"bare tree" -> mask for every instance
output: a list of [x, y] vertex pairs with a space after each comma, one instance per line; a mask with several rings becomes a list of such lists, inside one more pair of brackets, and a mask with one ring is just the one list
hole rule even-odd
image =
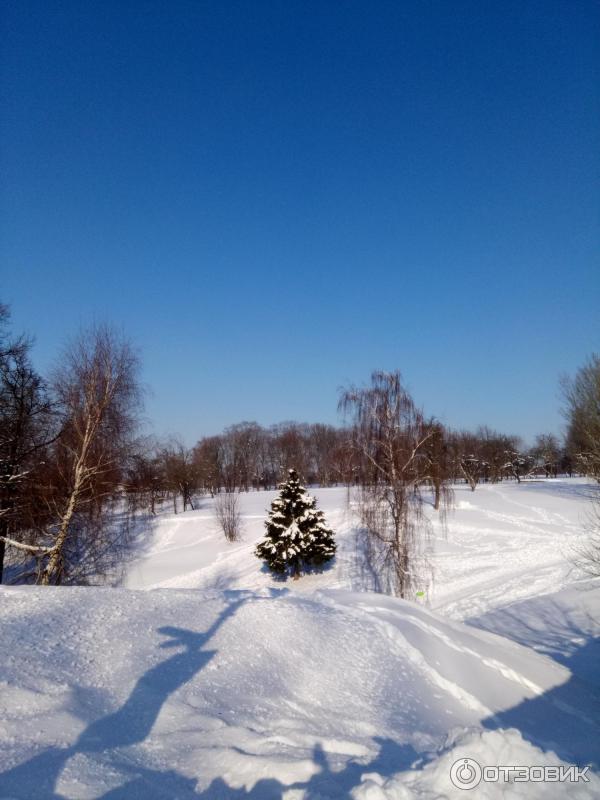
[[214, 501], [215, 515], [220, 526], [227, 540], [231, 542], [236, 541], [241, 537], [241, 529], [242, 519], [239, 507], [239, 494], [235, 491], [231, 492], [221, 492], [216, 496]]
[[40, 517], [40, 506], [36, 483], [39, 471], [37, 467], [44, 451], [56, 436], [56, 422], [44, 382], [32, 367], [29, 359], [30, 341], [24, 337], [9, 339], [6, 331], [9, 315], [7, 307], [0, 305], [0, 581], [2, 583], [6, 545], [31, 544], [30, 532], [34, 526], [34, 520]]
[[477, 436], [467, 431], [451, 432], [449, 439], [450, 457], [456, 477], [462, 477], [469, 485], [473, 492], [476, 488], [479, 482], [486, 474], [489, 466], [481, 454], [481, 443]]
[[341, 410], [352, 415], [352, 443], [361, 460], [360, 475], [359, 514], [366, 533], [366, 553], [372, 559], [383, 590], [406, 598], [428, 578], [428, 524], [423, 512], [424, 501], [423, 489], [434, 481], [427, 446], [436, 434], [437, 427], [419, 411], [402, 382], [400, 373], [373, 372], [370, 388], [352, 388], [343, 392], [340, 401]]
[[226, 428], [221, 438], [220, 460], [223, 479], [223, 484], [229, 492], [237, 489], [248, 491], [259, 484], [260, 478], [259, 456], [264, 433], [262, 428], [256, 422], [243, 422]]
[[198, 478], [199, 485], [203, 492], [209, 492], [212, 498], [222, 485], [222, 478], [220, 461], [221, 437], [219, 436], [204, 437], [197, 443], [193, 449], [192, 456]]
[[600, 577], [600, 495], [597, 494], [592, 500], [592, 506], [587, 518], [585, 529], [587, 536], [587, 540], [580, 547], [576, 548], [572, 559], [574, 564], [586, 574], [591, 577], [596, 578]]
[[156, 505], [162, 502], [168, 490], [163, 461], [154, 444], [147, 441], [142, 440], [137, 443], [135, 451], [131, 453], [125, 476], [125, 487], [131, 510], [135, 513], [138, 509], [148, 509], [152, 515], [156, 515]]
[[557, 477], [560, 469], [563, 456], [562, 449], [558, 439], [554, 434], [550, 433], [538, 434], [535, 438], [534, 446], [531, 448], [530, 455], [533, 462], [533, 469], [538, 474], [542, 469], [546, 478]]
[[448, 449], [448, 472], [454, 478], [462, 477], [474, 492], [480, 482], [488, 482], [495, 483], [508, 478], [514, 478], [519, 482], [521, 478], [528, 470], [532, 463], [529, 456], [523, 454], [521, 440], [516, 436], [510, 436], [499, 433], [486, 426], [480, 426], [475, 433], [468, 431], [450, 432], [447, 437]]
[[449, 491], [448, 486], [450, 475], [448, 449], [445, 430], [442, 424], [432, 420], [429, 424], [431, 435], [424, 446], [424, 454], [427, 461], [434, 498], [433, 503], [434, 509], [438, 511], [441, 509], [443, 495]]
[[288, 421], [272, 427], [272, 442], [274, 459], [274, 470], [276, 481], [284, 479], [290, 469], [294, 469], [303, 476], [307, 476], [310, 472], [309, 465], [310, 460], [308, 438], [308, 426]]
[[194, 456], [194, 451], [187, 448], [182, 443], [175, 440], [161, 450], [162, 468], [164, 472], [166, 485], [173, 499], [174, 512], [177, 513], [177, 497], [181, 496], [183, 504], [183, 511], [187, 511], [188, 505], [193, 511], [194, 495], [200, 490], [200, 478], [197, 461]]
[[567, 444], [568, 451], [573, 456], [583, 472], [600, 482], [600, 355], [592, 354], [588, 360], [577, 372], [574, 378], [563, 378], [562, 385], [564, 404], [563, 411], [568, 421]]
[[348, 445], [348, 432], [330, 425], [287, 422], [278, 424], [266, 429], [254, 422], [243, 422], [227, 427], [221, 435], [202, 438], [194, 448], [193, 457], [197, 467], [201, 487], [213, 496], [222, 489], [226, 491], [275, 488], [291, 466], [298, 465], [308, 483], [317, 483], [324, 486], [337, 482], [352, 483], [356, 472], [355, 455]]
[[340, 433], [334, 426], [321, 424], [312, 424], [308, 430], [308, 441], [310, 460], [309, 482], [317, 483], [322, 486], [331, 485], [336, 479], [336, 473], [334, 457], [340, 440]]
[[130, 345], [107, 327], [96, 327], [75, 339], [66, 349], [60, 366], [53, 375], [52, 387], [61, 415], [61, 433], [54, 445], [47, 464], [45, 501], [48, 512], [48, 521], [40, 532], [39, 543], [26, 548], [37, 560], [37, 581], [42, 584], [56, 584], [82, 576], [90, 569], [100, 570], [109, 563], [122, 531], [118, 531], [114, 517], [106, 513], [122, 486], [123, 468], [137, 426], [142, 397], [137, 378], [139, 362]]

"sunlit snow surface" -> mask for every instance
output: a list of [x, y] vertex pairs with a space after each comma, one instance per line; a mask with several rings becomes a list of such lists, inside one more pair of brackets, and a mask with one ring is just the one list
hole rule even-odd
[[407, 602], [371, 592], [345, 488], [314, 491], [338, 540], [338, 556], [330, 570], [287, 582], [273, 580], [251, 553], [274, 493], [243, 493], [244, 541], [229, 545], [219, 533], [208, 498], [193, 513], [164, 513], [140, 536], [138, 549], [121, 588], [0, 588], [0, 798], [142, 799], [165, 798], [353, 798], [363, 800], [459, 797], [600, 797], [600, 780], [590, 771], [590, 783], [483, 783], [468, 793], [452, 786], [449, 767], [459, 758], [471, 757], [483, 765], [597, 765], [600, 753], [599, 674], [600, 588], [573, 571], [568, 555], [580, 540], [592, 486], [573, 480], [481, 486], [475, 493], [458, 486], [446, 528], [434, 521], [434, 581], [423, 602]]

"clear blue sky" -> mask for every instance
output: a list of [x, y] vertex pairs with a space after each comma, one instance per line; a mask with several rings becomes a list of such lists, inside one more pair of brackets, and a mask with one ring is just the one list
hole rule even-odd
[[287, 419], [335, 422], [338, 386], [367, 379], [372, 368], [401, 369], [418, 402], [452, 426], [489, 425], [526, 436], [560, 426], [557, 378], [600, 348], [600, 173], [600, 4], [596, 0], [328, 2], [176, 2], [28, 2], [2, 2], [0, 297], [12, 305], [14, 325], [36, 335], [35, 362], [44, 370], [54, 359], [64, 338], [91, 320], [113, 322], [128, 333], [142, 350], [145, 380], [153, 390], [147, 409], [157, 433], [178, 432], [189, 442], [244, 418], [269, 423]]

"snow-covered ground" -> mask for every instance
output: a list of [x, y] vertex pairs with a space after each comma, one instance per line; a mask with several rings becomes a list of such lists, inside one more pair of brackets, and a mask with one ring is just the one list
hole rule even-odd
[[[579, 480], [560, 480], [478, 487], [475, 493], [456, 486], [455, 505], [445, 528], [434, 520], [434, 581], [423, 600], [403, 601], [370, 592], [345, 488], [316, 490], [319, 504], [338, 536], [337, 562], [325, 572], [282, 583], [264, 572], [252, 552], [274, 493], [243, 493], [244, 541], [229, 545], [219, 533], [208, 498], [193, 513], [161, 515], [143, 537], [121, 588], [0, 588], [0, 798], [51, 798], [123, 800], [175, 798], [407, 800], [411, 798], [599, 797], [600, 715], [600, 587], [572, 570], [568, 556], [580, 538], [592, 487]], [[467, 757], [486, 767], [592, 765], [588, 782], [482, 782], [469, 793], [451, 783], [451, 765]]]

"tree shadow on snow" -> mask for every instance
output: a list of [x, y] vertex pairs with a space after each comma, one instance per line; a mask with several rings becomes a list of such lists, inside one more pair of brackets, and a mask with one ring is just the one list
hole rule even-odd
[[[215, 779], [208, 788], [192, 797], [208, 800], [281, 800], [284, 793], [290, 790], [302, 791], [304, 800], [351, 800], [351, 790], [360, 785], [364, 773], [377, 773], [386, 778], [396, 773], [410, 768], [423, 759], [410, 744], [400, 744], [390, 739], [374, 738], [380, 749], [377, 756], [366, 764], [350, 760], [339, 770], [332, 769], [327, 754], [319, 743], [314, 747], [312, 759], [318, 769], [309, 780], [284, 784], [275, 779], [261, 779], [250, 789], [230, 787], [222, 778]], [[125, 800], [125, 795], [118, 799]]]
[[584, 608], [568, 609], [546, 597], [537, 597], [498, 609], [468, 621], [472, 625], [506, 637], [545, 655], [568, 669], [572, 674], [567, 681], [535, 697], [522, 701], [519, 705], [496, 714], [483, 722], [486, 728], [514, 727], [519, 730], [524, 738], [544, 751], [553, 751], [564, 761], [575, 764], [597, 766], [599, 762], [600, 742], [600, 638], [594, 635], [597, 630], [597, 623]]
[[[62, 800], [62, 795], [56, 793], [56, 786], [61, 773], [69, 759], [78, 754], [100, 754], [106, 751], [117, 751], [143, 742], [149, 734], [165, 701], [178, 689], [204, 668], [217, 651], [202, 649], [223, 624], [247, 599], [239, 597], [229, 603], [206, 632], [200, 633], [170, 626], [161, 627], [157, 632], [170, 638], [161, 644], [161, 648], [184, 648], [150, 669], [140, 677], [127, 700], [118, 710], [90, 724], [71, 747], [63, 748], [49, 748], [20, 765], [0, 774], [0, 790], [3, 796], [29, 800]], [[158, 794], [149, 792], [149, 785], [144, 776], [145, 769], [134, 768], [139, 775], [133, 783], [140, 789], [142, 797], [179, 797], [170, 790]], [[151, 785], [158, 787], [174, 781], [174, 773], [155, 774], [152, 770]], [[135, 794], [131, 792], [123, 797], [135, 798]], [[118, 797], [118, 794], [110, 793], [106, 797]], [[123, 762], [128, 763], [124, 756]]]
[[[600, 689], [597, 683], [597, 672], [600, 661], [600, 638], [590, 638], [567, 658], [561, 658], [560, 662], [572, 672], [568, 681], [544, 692], [539, 696], [522, 701], [519, 705], [496, 714], [481, 723], [488, 729], [517, 728], [524, 738], [543, 751], [553, 751], [563, 761], [581, 766], [590, 765], [596, 770], [600, 764]], [[596, 675], [596, 682], [591, 682], [592, 675]]]
[[[425, 765], [426, 759], [409, 744], [401, 744], [390, 739], [374, 738], [379, 747], [379, 753], [367, 764], [349, 759], [340, 769], [332, 768], [327, 754], [318, 743], [311, 756], [317, 770], [308, 780], [285, 784], [274, 778], [262, 778], [249, 789], [231, 786], [222, 778], [214, 779], [206, 789], [198, 790], [196, 780], [184, 776], [174, 770], [157, 770], [133, 763], [124, 755], [120, 758], [118, 748], [140, 741], [139, 737], [145, 737], [158, 712], [154, 701], [155, 714], [150, 710], [135, 728], [123, 729], [130, 720], [129, 712], [140, 710], [134, 703], [148, 700], [152, 705], [153, 699], [145, 696], [157, 675], [156, 668], [144, 675], [125, 705], [118, 711], [90, 725], [71, 748], [64, 749], [52, 748], [11, 771], [0, 775], [0, 786], [3, 798], [8, 791], [11, 797], [29, 800], [65, 800], [64, 796], [56, 793], [55, 786], [66, 760], [77, 753], [97, 753], [115, 747], [107, 766], [114, 775], [116, 769], [125, 782], [103, 794], [98, 800], [281, 800], [287, 790], [300, 790], [305, 800], [351, 800], [351, 790], [360, 784], [364, 773], [377, 773], [385, 779], [398, 772]], [[198, 640], [192, 642], [188, 637], [201, 637], [203, 641], [209, 636], [184, 631], [184, 638], [177, 631], [177, 639], [167, 644], [174, 646], [185, 639], [197, 652]], [[177, 687], [161, 677], [159, 681], [164, 700]], [[208, 662], [214, 651], [203, 651]], [[188, 674], [192, 667], [187, 665], [182, 674]], [[139, 688], [143, 680], [146, 689]]]
[[425, 759], [409, 744], [401, 744], [393, 740], [379, 737], [375, 737], [374, 741], [379, 745], [379, 751], [376, 757], [366, 765], [355, 761], [349, 761], [341, 771], [334, 771], [330, 768], [327, 755], [319, 745], [315, 747], [313, 758], [314, 763], [320, 768], [307, 783], [294, 785], [289, 788], [300, 788], [305, 786], [306, 800], [329, 797], [344, 800], [351, 800], [350, 791], [360, 784], [364, 773], [377, 773], [385, 778], [391, 777], [395, 773], [407, 770], [417, 764], [422, 767]]

